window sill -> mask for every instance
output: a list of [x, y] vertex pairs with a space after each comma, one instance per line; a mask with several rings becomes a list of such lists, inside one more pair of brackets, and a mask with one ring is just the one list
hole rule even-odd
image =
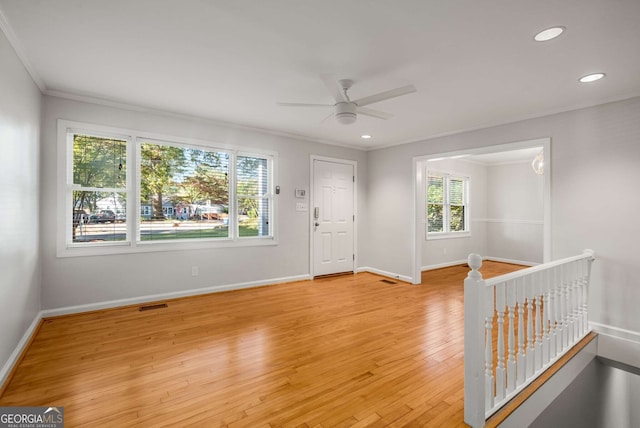
[[264, 246], [278, 246], [277, 240], [272, 237], [264, 238], [245, 238], [234, 240], [231, 239], [205, 240], [197, 242], [184, 241], [154, 242], [139, 242], [134, 245], [130, 242], [118, 242], [101, 244], [89, 247], [80, 245], [74, 245], [62, 247], [57, 249], [57, 258], [113, 255], [123, 255], [141, 253], [178, 251], [201, 250], [207, 250], [219, 248], [253, 247]]
[[451, 233], [431, 233], [427, 234], [426, 240], [428, 241], [433, 240], [450, 239], [463, 238], [467, 238], [471, 237], [471, 232], [453, 232]]

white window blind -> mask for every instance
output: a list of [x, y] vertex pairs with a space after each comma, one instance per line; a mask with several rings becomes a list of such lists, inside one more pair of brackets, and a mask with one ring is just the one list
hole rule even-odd
[[71, 201], [66, 211], [66, 243], [73, 246], [92, 245], [117, 241], [128, 241], [126, 224], [127, 174], [127, 149], [129, 141], [126, 137], [120, 137], [90, 134], [84, 131], [70, 130], [67, 135], [68, 143], [71, 149], [71, 171], [68, 170], [67, 199]]
[[463, 233], [467, 233], [470, 231], [468, 215], [468, 196], [469, 178], [442, 172], [427, 171], [426, 198], [426, 222], [427, 228], [426, 232], [427, 238], [432, 237], [452, 235]]
[[238, 236], [242, 238], [247, 237], [266, 237], [271, 236], [272, 196], [270, 192], [271, 187], [271, 163], [269, 158], [255, 155], [237, 155], [236, 172], [237, 180], [236, 184]]

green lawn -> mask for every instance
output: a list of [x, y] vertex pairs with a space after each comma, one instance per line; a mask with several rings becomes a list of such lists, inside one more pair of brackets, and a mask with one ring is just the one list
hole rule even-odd
[[[213, 238], [224, 238], [228, 237], [228, 226], [223, 227], [201, 229], [197, 230], [180, 229], [178, 226], [172, 230], [162, 231], [158, 231], [151, 234], [141, 234], [141, 241], [163, 240], [184, 239]], [[245, 237], [258, 236], [257, 221], [253, 221], [249, 220], [239, 225], [239, 237]]]

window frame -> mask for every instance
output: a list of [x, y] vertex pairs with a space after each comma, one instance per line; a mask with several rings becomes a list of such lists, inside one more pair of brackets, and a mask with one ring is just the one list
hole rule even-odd
[[[424, 190], [425, 200], [424, 212], [425, 234], [425, 240], [449, 239], [453, 238], [470, 237], [471, 233], [470, 208], [470, 194], [471, 180], [469, 176], [464, 174], [439, 170], [425, 168]], [[438, 176], [443, 178], [443, 232], [430, 232], [428, 220], [428, 186], [430, 176]], [[460, 231], [450, 231], [451, 210], [450, 195], [450, 182], [452, 178], [463, 181], [463, 192], [464, 222], [464, 230]]]
[[[277, 202], [274, 191], [277, 180], [278, 162], [278, 152], [251, 147], [215, 143], [204, 140], [163, 135], [150, 132], [127, 129], [59, 119], [57, 125], [57, 166], [58, 174], [56, 218], [56, 257], [68, 257], [170, 251], [178, 251], [228, 247], [271, 246], [278, 245]], [[160, 143], [180, 147], [185, 147], [203, 150], [229, 153], [229, 236], [224, 238], [206, 238], [141, 241], [139, 232], [141, 205], [139, 200], [140, 190], [140, 150], [142, 142]], [[73, 153], [73, 138], [71, 132], [127, 140], [126, 160], [127, 224], [126, 240], [95, 243], [72, 243], [72, 231]], [[236, 174], [235, 165], [237, 157], [248, 155], [267, 159], [269, 167], [268, 175], [270, 180], [268, 184], [269, 204], [269, 236], [249, 236], [239, 237], [236, 210], [237, 199], [236, 192]]]

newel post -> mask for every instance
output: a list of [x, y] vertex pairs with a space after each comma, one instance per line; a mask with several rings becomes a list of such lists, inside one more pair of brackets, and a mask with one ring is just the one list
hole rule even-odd
[[483, 427], [485, 423], [485, 415], [484, 332], [484, 313], [483, 309], [485, 284], [481, 274], [478, 270], [482, 265], [482, 257], [477, 254], [469, 254], [468, 259], [468, 264], [471, 269], [464, 283], [464, 422], [475, 428]]

